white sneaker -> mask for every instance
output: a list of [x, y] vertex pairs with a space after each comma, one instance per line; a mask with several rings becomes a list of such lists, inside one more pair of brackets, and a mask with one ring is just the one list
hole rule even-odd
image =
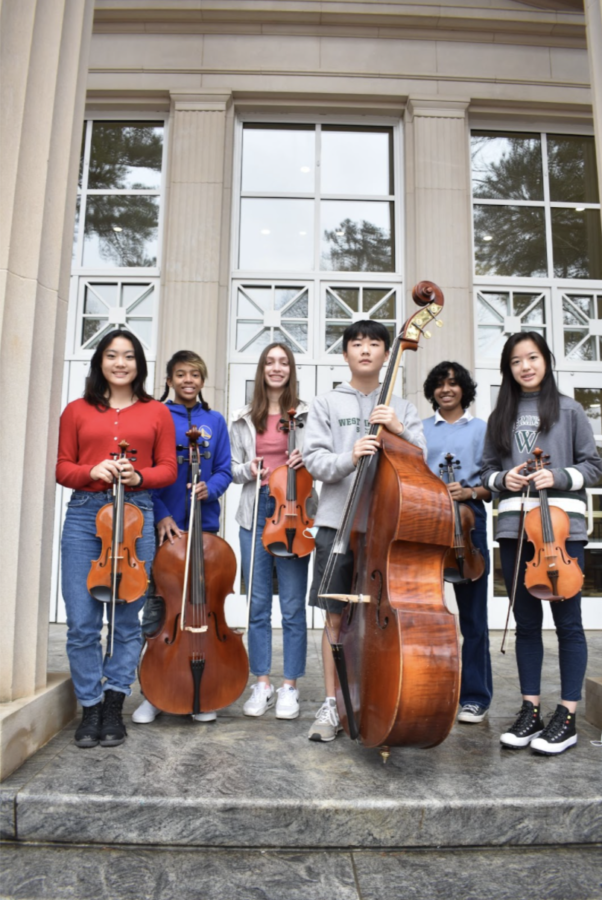
[[334, 740], [338, 734], [342, 729], [335, 700], [331, 699], [326, 699], [316, 714], [316, 722], [310, 727], [308, 736], [309, 740], [319, 742], [328, 742]]
[[132, 715], [132, 722], [139, 724], [148, 724], [153, 722], [157, 716], [161, 714], [161, 710], [151, 704], [148, 700], [144, 699], [140, 706], [136, 709]]
[[263, 682], [257, 682], [252, 688], [252, 692], [250, 697], [243, 706], [243, 713], [248, 716], [258, 717], [264, 714], [267, 710], [273, 706], [275, 701], [274, 694], [274, 689], [272, 685], [267, 685]]
[[299, 717], [299, 691], [291, 685], [284, 685], [277, 690], [278, 698], [276, 703], [275, 716], [280, 719], [293, 719]]
[[208, 712], [202, 712], [198, 714], [192, 714], [192, 720], [203, 723], [208, 723], [216, 721], [217, 715], [216, 711], [210, 711]]

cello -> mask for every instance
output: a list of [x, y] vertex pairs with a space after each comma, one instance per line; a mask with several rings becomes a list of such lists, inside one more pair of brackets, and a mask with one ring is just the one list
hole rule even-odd
[[[337, 642], [329, 636], [337, 674], [337, 706], [344, 731], [368, 748], [379, 748], [385, 763], [391, 746], [434, 747], [446, 738], [455, 720], [460, 689], [460, 658], [456, 617], [445, 608], [443, 586], [443, 560], [454, 539], [453, 506], [445, 484], [428, 469], [420, 449], [374, 424], [369, 433], [381, 437], [381, 450], [374, 455], [360, 458], [319, 593], [348, 601]], [[394, 343], [377, 404], [389, 403], [403, 350], [416, 350], [428, 323], [438, 316], [444, 304], [442, 291], [430, 282], [420, 282], [413, 290], [413, 299], [421, 308], [403, 326]], [[351, 592], [346, 595], [330, 595], [327, 590], [339, 557], [350, 544], [354, 554], [354, 571]]]
[[[483, 574], [485, 570], [485, 562], [481, 551], [473, 545], [471, 535], [475, 525], [475, 518], [473, 510], [466, 504], [453, 499], [454, 515], [454, 546], [446, 555], [444, 562], [444, 578], [448, 583], [463, 584], [478, 580]], [[459, 460], [454, 460], [453, 454], [449, 453], [445, 456], [446, 462], [439, 465], [442, 478], [450, 485], [454, 480], [454, 468], [460, 468], [461, 464]]]
[[[267, 519], [262, 534], [262, 543], [267, 552], [279, 558], [301, 558], [310, 554], [316, 545], [310, 530], [314, 523], [307, 513], [306, 505], [313, 491], [313, 479], [305, 467], [297, 469], [287, 465], [276, 467], [269, 477], [269, 492], [275, 503], [275, 513]], [[288, 432], [288, 454], [289, 458], [294, 450], [296, 430], [303, 427], [303, 423], [296, 421], [296, 409], [290, 409], [287, 414], [289, 419], [280, 419], [280, 429]]]
[[[136, 602], [147, 591], [148, 579], [144, 562], [138, 559], [135, 551], [136, 541], [142, 537], [144, 520], [141, 510], [133, 504], [125, 502], [121, 471], [113, 485], [113, 500], [100, 508], [96, 517], [97, 537], [101, 539], [102, 545], [98, 559], [92, 561], [87, 580], [87, 588], [92, 597], [99, 601], [111, 604], [110, 625], [110, 646], [106, 653], [109, 658], [113, 655], [113, 640], [116, 603]], [[123, 439], [119, 444], [120, 452], [110, 454], [116, 459], [125, 460], [130, 455], [130, 462], [135, 462], [137, 458], [131, 455], [138, 451], [129, 448], [129, 443]]]
[[189, 528], [184, 540], [163, 543], [155, 557], [153, 572], [157, 593], [165, 601], [165, 616], [161, 627], [154, 636], [148, 637], [139, 672], [141, 687], [146, 699], [160, 710], [174, 714], [198, 714], [223, 708], [236, 701], [246, 686], [249, 670], [247, 654], [240, 634], [227, 626], [224, 614], [225, 597], [233, 591], [236, 568], [235, 555], [228, 543], [216, 535], [202, 532], [201, 502], [196, 496], [195, 488], [200, 479], [199, 428], [193, 427], [188, 431], [191, 486]]
[[[524, 527], [527, 538], [534, 546], [534, 558], [526, 564], [525, 579], [525, 588], [534, 596], [545, 601], [556, 601], [573, 598], [581, 589], [584, 581], [584, 576], [576, 559], [568, 555], [565, 545], [570, 533], [570, 520], [565, 510], [555, 506], [550, 506], [546, 489], [539, 489], [540, 506], [527, 511], [524, 520]], [[549, 464], [549, 455], [544, 455], [542, 449], [536, 448], [533, 452], [534, 460], [528, 460], [529, 471], [539, 471]]]

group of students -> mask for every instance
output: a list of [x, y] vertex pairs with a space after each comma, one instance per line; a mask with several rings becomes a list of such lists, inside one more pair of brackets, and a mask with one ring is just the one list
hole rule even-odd
[[[510, 593], [517, 549], [522, 491], [531, 483], [531, 506], [538, 505], [537, 491], [546, 487], [551, 502], [570, 513], [569, 553], [584, 564], [586, 487], [595, 484], [602, 473], [591, 427], [579, 403], [558, 393], [553, 374], [553, 359], [545, 340], [536, 332], [521, 332], [507, 339], [501, 358], [502, 385], [488, 425], [468, 412], [477, 390], [469, 372], [457, 362], [442, 362], [429, 373], [423, 388], [435, 414], [422, 422], [413, 404], [394, 395], [389, 405], [377, 405], [380, 373], [389, 356], [389, 331], [380, 323], [364, 319], [349, 326], [343, 336], [343, 354], [350, 371], [350, 379], [315, 399], [310, 408], [299, 398], [294, 357], [287, 345], [267, 345], [258, 362], [252, 403], [234, 412], [229, 434], [224, 417], [209, 408], [201, 393], [208, 373], [201, 357], [187, 350], [176, 353], [167, 365], [166, 403], [155, 401], [145, 392], [146, 363], [140, 341], [128, 331], [112, 331], [101, 340], [92, 359], [84, 397], [68, 404], [61, 418], [56, 481], [72, 490], [62, 535], [62, 583], [67, 615], [67, 649], [76, 695], [84, 711], [74, 739], [78, 747], [117, 746], [126, 739], [121, 707], [133, 684], [144, 635], [152, 635], [162, 621], [162, 601], [152, 594], [116, 607], [112, 656], [103, 656], [101, 644], [103, 605], [89, 595], [85, 584], [91, 560], [100, 554], [95, 522], [97, 510], [110, 498], [112, 481], [120, 469], [128, 500], [143, 510], [144, 528], [137, 556], [150, 561], [161, 542], [181, 540], [186, 527], [189, 493], [187, 456], [177, 456], [176, 446], [187, 445], [186, 432], [195, 424], [210, 446], [195, 490], [203, 505], [203, 530], [219, 530], [220, 498], [232, 481], [243, 485], [237, 513], [243, 574], [248, 585], [252, 548], [255, 552], [248, 638], [249, 666], [256, 679], [242, 712], [257, 718], [273, 706], [278, 719], [295, 719], [299, 714], [298, 680], [304, 675], [307, 649], [306, 604], [309, 558], [272, 557], [262, 546], [261, 535], [273, 503], [268, 486], [269, 475], [277, 466], [306, 467], [322, 490], [312, 496], [316, 549], [309, 603], [326, 611], [328, 629], [322, 639], [325, 698], [309, 730], [309, 740], [329, 742], [341, 731], [335, 696], [336, 673], [329, 641], [337, 636], [345, 603], [319, 597], [319, 588], [359, 458], [377, 454], [380, 440], [367, 432], [376, 423], [420, 448], [435, 475], [448, 452], [460, 461], [456, 479], [447, 486], [452, 499], [471, 505], [475, 515], [473, 542], [486, 559], [485, 573], [475, 582], [454, 585], [463, 640], [459, 722], [480, 723], [486, 718], [493, 692], [487, 617], [488, 553], [484, 502], [499, 495], [497, 532], [505, 581]], [[587, 650], [581, 619], [581, 595], [551, 605], [559, 643], [561, 698], [551, 720], [544, 726], [539, 703], [543, 654], [543, 603], [524, 589], [524, 572], [532, 545], [524, 543], [514, 607], [518, 671], [523, 703], [516, 720], [500, 738], [502, 746], [556, 755], [576, 744], [575, 713], [585, 674]], [[274, 564], [277, 572], [283, 634], [283, 682], [276, 692], [271, 682], [272, 648], [271, 614]], [[329, 586], [332, 593], [347, 593], [352, 585], [353, 553], [346, 552]], [[305, 427], [290, 458], [280, 419], [292, 408]], [[525, 464], [536, 443], [551, 456], [552, 467], [526, 475]], [[131, 718], [138, 724], [152, 722], [161, 711], [144, 699]], [[137, 450], [136, 463], [112, 458], [111, 454], [124, 437]], [[194, 717], [205, 722], [216, 719], [215, 711], [204, 711]], [[256, 482], [262, 480], [255, 511]]]

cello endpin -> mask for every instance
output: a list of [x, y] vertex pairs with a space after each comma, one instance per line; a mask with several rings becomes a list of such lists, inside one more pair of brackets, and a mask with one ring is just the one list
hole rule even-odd
[[390, 756], [390, 750], [388, 746], [384, 745], [379, 749], [379, 752], [383, 761], [383, 764], [386, 764]]

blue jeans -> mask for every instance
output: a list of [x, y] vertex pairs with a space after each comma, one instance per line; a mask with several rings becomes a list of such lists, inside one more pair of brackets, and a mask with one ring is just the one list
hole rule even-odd
[[[272, 640], [271, 622], [273, 565], [276, 564], [283, 633], [284, 679], [294, 680], [305, 675], [307, 644], [307, 633], [305, 603], [307, 587], [309, 556], [299, 559], [285, 559], [274, 557], [263, 548], [261, 538], [266, 517], [273, 509], [267, 486], [261, 488], [259, 496], [256, 543], [248, 640], [250, 671], [256, 676], [269, 675], [271, 670]], [[251, 554], [252, 530], [240, 527], [240, 540], [242, 563], [245, 582], [248, 586]]]
[[475, 703], [487, 709], [491, 702], [493, 690], [488, 625], [487, 600], [487, 586], [490, 563], [486, 531], [476, 527], [472, 533], [473, 545], [480, 550], [485, 560], [486, 568], [484, 573], [477, 581], [466, 584], [453, 585], [459, 610], [459, 623], [463, 639], [462, 654], [462, 671], [460, 697], [460, 705]]
[[[89, 594], [86, 584], [91, 562], [99, 557], [102, 543], [96, 536], [96, 516], [99, 509], [111, 500], [112, 492], [74, 491], [68, 505], [61, 541], [62, 590], [67, 612], [67, 650], [76, 696], [83, 707], [92, 706], [102, 700], [104, 690], [109, 689], [130, 695], [142, 642], [139, 617], [146, 595], [131, 603], [117, 604], [115, 610], [114, 653], [112, 657], [102, 656], [101, 634], [105, 604], [95, 599]], [[147, 575], [150, 571], [155, 549], [153, 506], [149, 492], [127, 493], [126, 500], [140, 508], [144, 515], [143, 537], [137, 541], [136, 554], [140, 560], [145, 561]], [[110, 603], [106, 611], [110, 621]]]
[[[525, 696], [539, 696], [542, 666], [544, 653], [542, 635], [543, 612], [542, 601], [530, 594], [524, 586], [526, 563], [533, 558], [533, 546], [525, 540], [521, 560], [514, 610], [516, 625], [516, 654], [521, 692]], [[561, 686], [561, 699], [572, 701], [581, 700], [581, 692], [587, 664], [587, 646], [582, 624], [581, 609], [581, 592], [574, 597], [563, 601], [550, 602], [558, 639]], [[501, 539], [499, 543], [501, 560], [505, 583], [510, 595], [512, 588], [515, 558], [518, 541], [510, 539]], [[569, 556], [576, 558], [583, 572], [585, 543], [581, 541], [567, 541], [566, 548]]]

